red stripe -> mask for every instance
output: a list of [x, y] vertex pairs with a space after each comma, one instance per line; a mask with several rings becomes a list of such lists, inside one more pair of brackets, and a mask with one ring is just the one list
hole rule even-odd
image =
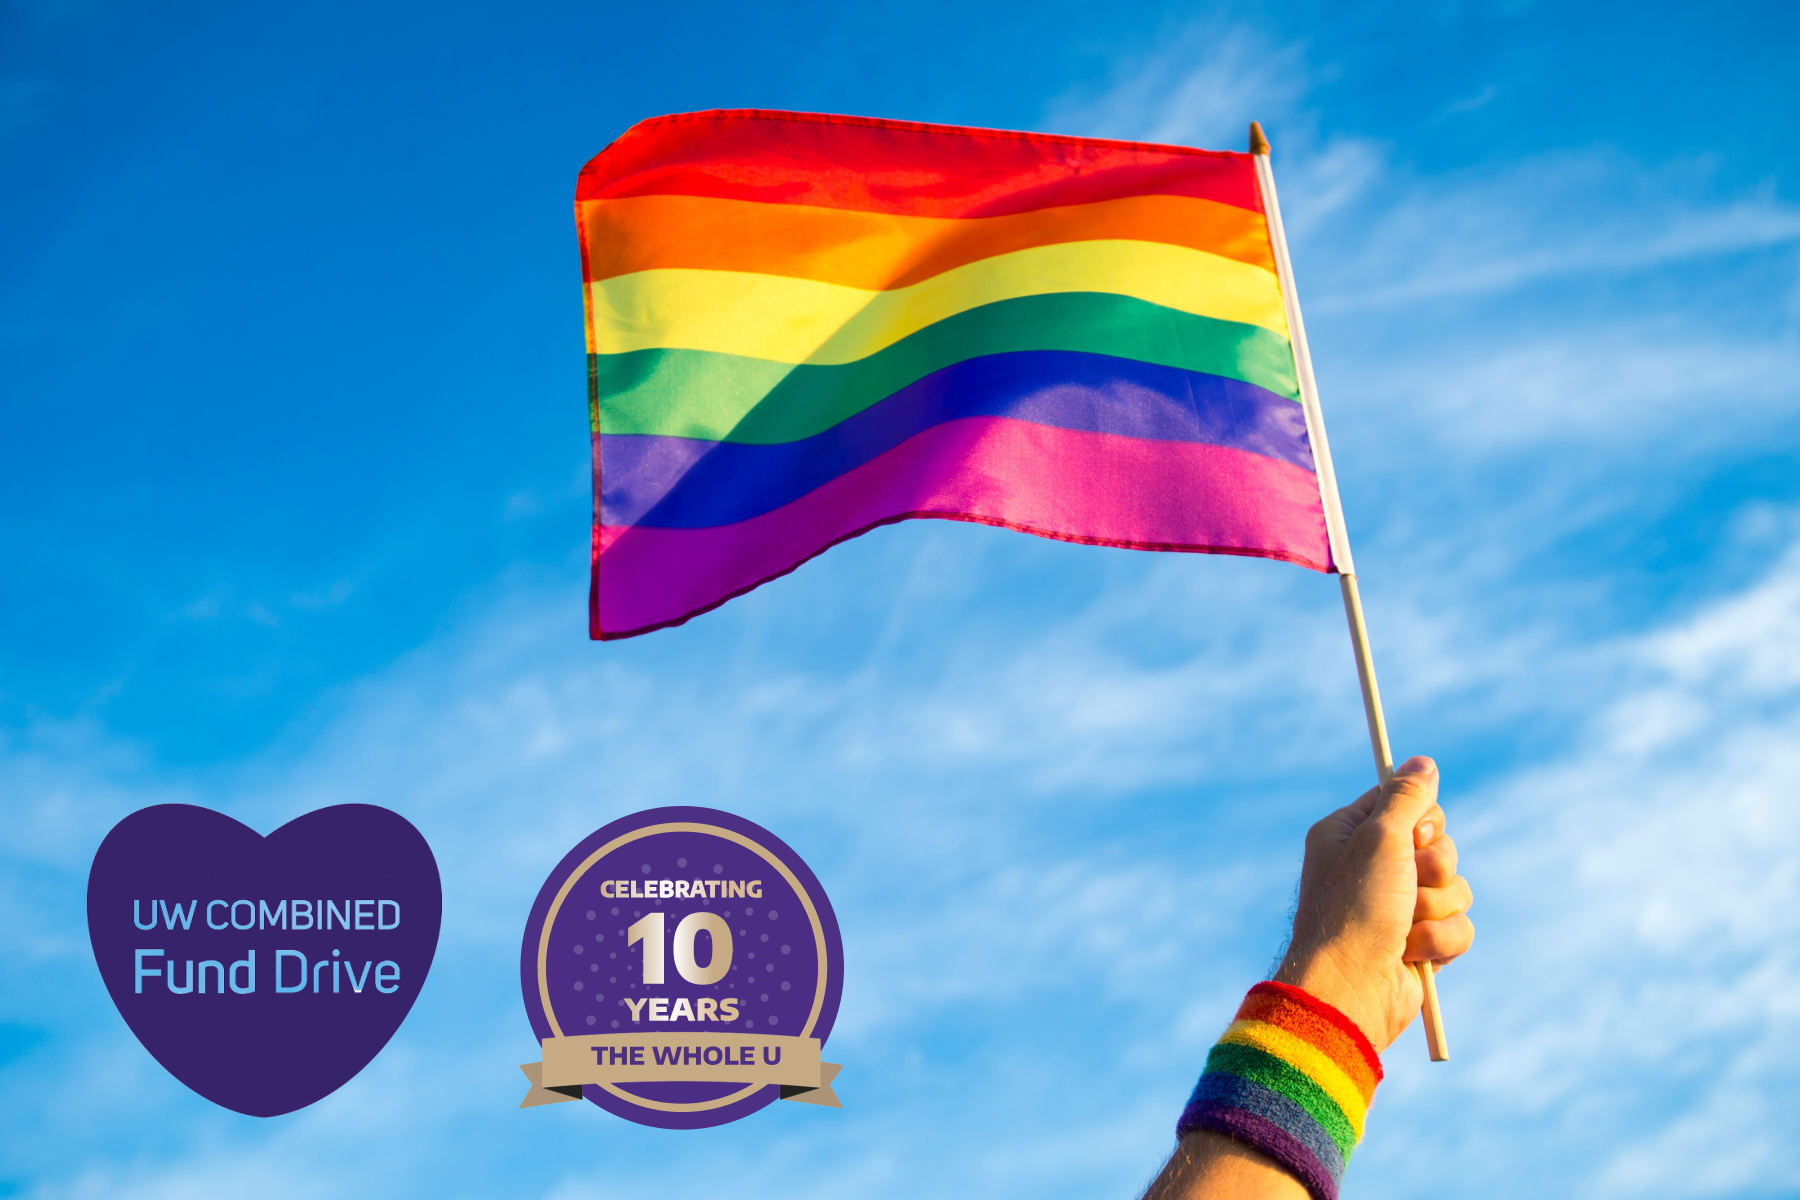
[[668, 194], [808, 205], [932, 217], [990, 217], [1138, 195], [1168, 195], [1209, 199], [1262, 213], [1251, 155], [1182, 147], [817, 114], [748, 110], [719, 110], [654, 118], [635, 125], [582, 168], [576, 200]]
[[[1263, 1021], [1302, 1035], [1340, 1063], [1356, 1080], [1367, 1101], [1383, 1077], [1380, 1058], [1364, 1032], [1353, 1020], [1334, 1007], [1300, 988], [1274, 981], [1264, 981], [1249, 990], [1237, 1014], [1237, 1019]], [[1302, 1029], [1306, 1016], [1321, 1022], [1338, 1035], [1335, 1039], [1323, 1030], [1324, 1037], [1310, 1036]], [[1345, 1061], [1344, 1047], [1322, 1044], [1327, 1040], [1345, 1044], [1361, 1061]]]

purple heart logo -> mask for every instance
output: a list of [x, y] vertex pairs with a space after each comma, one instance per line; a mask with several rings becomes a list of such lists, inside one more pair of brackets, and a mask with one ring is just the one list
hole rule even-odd
[[201, 1096], [247, 1116], [275, 1116], [308, 1106], [349, 1081], [384, 1047], [413, 1005], [435, 956], [443, 898], [437, 864], [424, 838], [404, 817], [377, 805], [345, 804], [307, 813], [266, 836], [221, 813], [192, 805], [166, 804], [138, 810], [113, 827], [96, 853], [88, 881], [88, 922], [95, 959], [114, 1003], [139, 1041], [174, 1076]]

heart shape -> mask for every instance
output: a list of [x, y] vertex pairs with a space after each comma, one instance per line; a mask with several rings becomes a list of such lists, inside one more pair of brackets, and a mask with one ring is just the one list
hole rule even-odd
[[434, 957], [443, 908], [436, 860], [420, 832], [399, 814], [374, 805], [344, 804], [309, 812], [265, 836], [228, 816], [203, 807], [167, 803], [136, 811], [115, 825], [96, 852], [88, 882], [88, 924], [96, 962], [114, 1003], [141, 1044], [177, 1079], [210, 1101], [249, 1116], [276, 1116], [313, 1104], [351, 1079], [386, 1045], [414, 1003]]

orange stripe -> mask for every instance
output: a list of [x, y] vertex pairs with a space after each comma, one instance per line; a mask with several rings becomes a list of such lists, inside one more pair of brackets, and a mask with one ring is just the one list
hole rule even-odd
[[1355, 1084], [1366, 1103], [1371, 1101], [1379, 1080], [1370, 1068], [1361, 1050], [1350, 1036], [1323, 1017], [1282, 996], [1258, 993], [1247, 996], [1237, 1015], [1238, 1020], [1259, 1021], [1287, 1031], [1312, 1043], [1339, 1065]]
[[1140, 196], [984, 218], [936, 218], [706, 197], [656, 195], [578, 202], [578, 215], [587, 246], [589, 282], [655, 268], [694, 268], [790, 276], [868, 289], [905, 287], [974, 261], [1027, 248], [1092, 240], [1136, 240], [1188, 247], [1275, 271], [1266, 222], [1261, 214], [1211, 200], [1158, 195]]

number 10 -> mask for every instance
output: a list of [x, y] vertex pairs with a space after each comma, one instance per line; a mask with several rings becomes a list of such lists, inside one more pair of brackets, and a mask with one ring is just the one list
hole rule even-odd
[[[709, 912], [694, 912], [683, 918], [676, 927], [674, 935], [674, 956], [676, 970], [684, 980], [697, 985], [709, 985], [717, 982], [729, 972], [733, 953], [732, 935], [726, 923], [719, 915]], [[664, 948], [665, 914], [653, 911], [629, 927], [628, 946], [643, 942], [643, 983], [659, 985], [665, 983]], [[697, 963], [694, 955], [696, 937], [701, 930], [709, 932], [713, 938], [711, 962], [703, 967]]]

